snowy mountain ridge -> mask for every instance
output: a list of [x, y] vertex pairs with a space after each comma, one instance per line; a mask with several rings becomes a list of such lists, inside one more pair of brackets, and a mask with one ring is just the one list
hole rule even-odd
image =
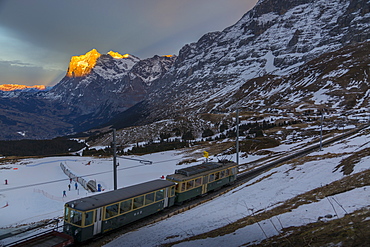
[[[120, 57], [114, 56], [107, 54], [100, 55], [92, 65], [88, 73], [80, 76], [74, 76], [69, 73], [51, 90], [45, 96], [50, 99], [57, 99], [69, 105], [81, 109], [80, 114], [88, 114], [98, 112], [102, 105], [105, 107], [110, 106], [110, 113], [118, 111], [123, 111], [141, 101], [146, 95], [146, 93], [152, 82], [164, 74], [174, 61], [175, 57], [155, 56], [152, 58], [142, 60], [132, 55], [127, 54]], [[72, 66], [77, 66], [81, 61], [74, 65], [72, 57], [69, 70]], [[95, 50], [93, 50], [79, 57], [83, 57]]]
[[[153, 117], [161, 114], [165, 116], [174, 115], [171, 110], [164, 112], [159, 105], [164, 103], [182, 111], [197, 108], [197, 113], [219, 109], [224, 106], [231, 110], [228, 99], [233, 97], [241, 87], [245, 88], [249, 80], [266, 76], [286, 76], [299, 71], [304, 64], [326, 53], [335, 51], [353, 43], [363, 42], [370, 39], [370, 28], [369, 1], [329, 1], [318, 0], [284, 1], [266, 0], [260, 2], [237, 23], [221, 32], [210, 33], [203, 36], [198, 42], [187, 45], [182, 48], [173, 68], [164, 76], [162, 85], [148, 98], [148, 105], [158, 105], [150, 108]], [[248, 102], [256, 100], [260, 97], [245, 97], [248, 101], [239, 103], [245, 106], [252, 106]], [[284, 94], [284, 90], [291, 89], [292, 85], [287, 85], [278, 91]], [[250, 91], [259, 90], [252, 85], [248, 86]], [[158, 98], [167, 99], [163, 103]], [[315, 79], [310, 82], [315, 84]]]
[[[3, 116], [0, 116], [0, 125], [3, 129], [0, 133], [0, 139], [10, 140], [15, 139], [44, 139], [71, 134], [93, 128], [104, 123], [118, 113], [127, 109], [141, 101], [146, 97], [148, 89], [152, 86], [153, 82], [162, 76], [172, 65], [177, 56], [157, 56], [142, 60], [130, 54], [121, 55], [113, 51], [103, 55], [94, 49], [83, 55], [72, 57], [66, 76], [54, 87], [46, 91], [34, 92], [19, 91], [4, 92], [0, 91], [0, 102]], [[18, 133], [28, 133], [22, 136]]]
[[[38, 103], [50, 105], [51, 110], [55, 103], [61, 111], [48, 111], [48, 117], [57, 119], [63, 123], [51, 136], [88, 130], [103, 124], [120, 128], [129, 126], [150, 124], [162, 120], [184, 117], [191, 118], [195, 121], [201, 114], [218, 113], [227, 114], [238, 109], [262, 113], [272, 111], [301, 111], [328, 108], [335, 111], [362, 110], [370, 104], [366, 98], [369, 82], [369, 67], [368, 44], [370, 40], [370, 0], [335, 0], [331, 1], [317, 0], [265, 0], [260, 2], [234, 25], [220, 31], [205, 34], [198, 41], [184, 46], [179, 52], [178, 56], [157, 56], [141, 60], [131, 55], [103, 54], [93, 51], [91, 56], [97, 58], [89, 73], [79, 76], [70, 73], [48, 92], [35, 94], [36, 96], [23, 95], [14, 100], [17, 104], [2, 103], [11, 108], [5, 117], [16, 122], [15, 110], [21, 114], [29, 114], [20, 108], [30, 98]], [[15, 125], [12, 134], [22, 131], [33, 132], [27, 129], [17, 129]], [[76, 59], [85, 72], [84, 62]], [[45, 138], [37, 132], [37, 138]]]

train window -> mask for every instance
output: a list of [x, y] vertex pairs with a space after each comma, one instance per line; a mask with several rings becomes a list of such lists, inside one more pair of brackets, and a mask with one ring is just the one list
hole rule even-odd
[[184, 182], [182, 183], [181, 184], [181, 191], [186, 191], [186, 183]]
[[86, 212], [85, 215], [85, 221], [84, 225], [87, 226], [93, 224], [93, 215], [94, 211], [89, 211], [91, 212]]
[[173, 185], [170, 190], [170, 197], [174, 196], [175, 194], [175, 188]]
[[154, 202], [154, 191], [153, 193], [147, 194], [145, 196], [145, 205], [146, 205], [150, 204]]
[[122, 215], [122, 213], [130, 211], [132, 208], [132, 199], [130, 199], [125, 201], [124, 201], [120, 203], [120, 212]]
[[237, 174], [237, 167], [233, 167], [232, 170], [232, 174], [235, 175]]
[[71, 209], [70, 216], [70, 223], [80, 226], [82, 225], [82, 213], [78, 211], [72, 210]]
[[117, 215], [118, 213], [118, 204], [112, 204], [114, 205], [106, 206], [105, 215], [105, 217], [106, 219], [111, 218]]
[[229, 176], [229, 169], [225, 170], [226, 177], [227, 176]]
[[213, 182], [215, 177], [215, 175], [214, 174], [210, 174], [209, 177], [209, 182]]
[[202, 179], [201, 178], [197, 178], [196, 180], [195, 178], [195, 187], [197, 187], [201, 186], [202, 182]]
[[204, 176], [203, 179], [203, 184], [207, 184], [208, 182], [208, 176]]
[[156, 201], [159, 201], [164, 199], [164, 189], [157, 191], [156, 192]]
[[178, 184], [176, 184], [176, 191], [179, 192], [180, 192], [180, 185]]
[[192, 181], [188, 181], [187, 184], [187, 188], [188, 190], [193, 188], [194, 186], [194, 180], [190, 180]]
[[215, 180], [221, 179], [220, 178], [220, 172], [216, 172], [218, 173], [215, 173]]
[[134, 202], [133, 207], [135, 209], [143, 206], [144, 204], [144, 196], [141, 196], [134, 198]]
[[69, 215], [70, 209], [67, 207], [65, 207], [64, 221], [69, 222]]

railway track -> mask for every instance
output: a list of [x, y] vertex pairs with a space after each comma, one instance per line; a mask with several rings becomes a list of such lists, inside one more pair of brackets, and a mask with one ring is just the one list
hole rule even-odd
[[[234, 185], [222, 188], [206, 195], [187, 202], [180, 206], [174, 206], [158, 213], [150, 216], [139, 221], [125, 226], [121, 229], [117, 229], [87, 243], [77, 244], [74, 246], [88, 246], [99, 247], [124, 234], [142, 227], [165, 219], [195, 207], [223, 194], [243, 184], [264, 172], [276, 166], [292, 159], [306, 155], [311, 152], [320, 149], [321, 144], [316, 144], [292, 153], [288, 155], [255, 167], [247, 171], [240, 173]], [[322, 146], [328, 145], [352, 135], [370, 126], [366, 124], [340, 135], [323, 141]]]
[[[319, 144], [315, 144], [300, 150], [292, 153], [288, 155], [266, 163], [266, 164], [254, 167], [254, 168], [244, 172], [238, 174], [238, 177], [233, 186], [225, 187], [217, 191], [210, 193], [203, 197], [197, 198], [184, 204], [180, 206], [177, 206], [167, 209], [160, 213], [151, 216], [142, 220], [142, 222], [136, 222], [122, 230], [115, 233], [110, 234], [105, 238], [104, 236], [102, 240], [93, 245], [77, 245], [80, 246], [94, 246], [98, 247], [109, 242], [118, 236], [139, 228], [156, 222], [172, 216], [190, 209], [208, 201], [233, 189], [250, 180], [264, 172], [276, 166], [285, 162], [308, 154], [316, 150], [320, 149], [321, 145]], [[323, 147], [350, 136], [370, 126], [366, 124], [345, 133], [329, 139], [322, 141], [322, 147]]]
[[[126, 233], [133, 231], [142, 227], [165, 219], [195, 207], [223, 194], [243, 184], [264, 172], [278, 165], [295, 158], [303, 156], [320, 148], [321, 144], [315, 144], [300, 150], [294, 152], [283, 157], [277, 158], [271, 161], [267, 161], [262, 165], [257, 165], [250, 169], [242, 172], [238, 174], [238, 178], [232, 186], [224, 187], [216, 191], [209, 193], [204, 196], [196, 198], [181, 205], [176, 205], [140, 220], [127, 225], [121, 228], [113, 230], [103, 235], [98, 236], [87, 242], [74, 244], [73, 246], [84, 246], [99, 247]], [[350, 136], [370, 126], [366, 124], [338, 136], [322, 141], [322, 147], [330, 144]]]

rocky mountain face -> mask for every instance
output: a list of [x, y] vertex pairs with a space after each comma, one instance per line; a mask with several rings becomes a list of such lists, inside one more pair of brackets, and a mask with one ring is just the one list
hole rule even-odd
[[[245, 111], [264, 112], [301, 112], [311, 109], [329, 108], [334, 111], [363, 110], [369, 107], [368, 97], [369, 83], [370, 0], [260, 0], [254, 8], [243, 16], [236, 24], [222, 31], [205, 34], [197, 42], [185, 45], [180, 51], [177, 57], [154, 57], [149, 59], [141, 60], [131, 55], [122, 55], [112, 52], [101, 55], [95, 49], [82, 56], [72, 58], [70, 66], [65, 78], [48, 92], [35, 94], [37, 99], [47, 104], [52, 102], [60, 105], [58, 119], [69, 126], [60, 127], [66, 132], [82, 131], [107, 122], [106, 126], [120, 128], [135, 125], [152, 124], [159, 120], [184, 123], [188, 119], [188, 129], [194, 124], [194, 128], [207, 128], [194, 123], [203, 122], [209, 125], [210, 121], [201, 118], [210, 113], [229, 113], [238, 108]], [[17, 99], [25, 99], [25, 95]]]
[[[295, 105], [294, 98], [299, 98], [301, 104], [308, 104], [313, 107], [317, 101], [315, 97], [318, 87], [312, 86], [310, 92], [306, 92], [305, 97], [299, 97], [288, 92], [296, 90], [299, 83], [290, 81], [285, 81], [288, 76], [298, 72], [306, 74], [305, 83], [308, 89], [308, 84], [315, 85], [320, 78], [317, 74], [310, 74], [306, 69], [307, 64], [322, 55], [330, 53], [351, 45], [356, 49], [356, 45], [370, 39], [370, 2], [362, 0], [335, 0], [331, 1], [319, 0], [301, 0], [297, 1], [287, 0], [262, 0], [236, 24], [220, 32], [209, 33], [203, 36], [198, 42], [186, 45], [182, 48], [174, 65], [148, 97], [146, 106], [151, 119], [168, 118], [176, 113], [183, 114], [209, 112], [230, 111], [239, 106], [253, 110], [262, 110], [271, 106], [264, 98], [276, 98], [285, 105]], [[328, 75], [328, 83], [332, 86], [326, 86], [327, 90], [338, 89], [337, 81], [329, 80], [329, 78], [340, 77], [352, 70], [347, 64], [342, 64]], [[338, 106], [346, 105], [346, 99], [337, 97], [336, 101]], [[358, 84], [368, 85], [369, 79], [365, 77]], [[321, 106], [330, 103], [328, 99], [320, 101]], [[293, 98], [279, 98], [279, 95], [289, 95]], [[239, 95], [243, 95], [241, 100], [233, 102]], [[368, 68], [364, 67], [362, 73], [368, 74]], [[365, 59], [369, 53], [365, 51]], [[170, 106], [163, 109], [163, 105]]]
[[46, 94], [46, 97], [57, 99], [71, 106], [76, 107], [80, 110], [80, 115], [93, 114], [103, 110], [109, 115], [118, 112], [124, 111], [144, 99], [153, 82], [162, 76], [172, 65], [176, 57], [158, 56], [143, 60], [129, 54], [121, 55], [117, 53], [111, 52], [102, 55], [94, 49], [84, 55], [72, 58], [67, 74], [55, 87]]
[[17, 91], [33, 91], [46, 90], [47, 88], [46, 86], [42, 85], [38, 85], [30, 86], [14, 84], [2, 84], [4, 85], [0, 85], [0, 91], [7, 92], [11, 91], [12, 92], [19, 90]]
[[268, 75], [255, 78], [246, 83], [232, 96], [227, 107], [244, 107], [249, 110], [256, 110], [262, 112], [270, 112], [282, 109], [295, 112], [303, 112], [312, 109], [317, 109], [332, 112], [344, 113], [350, 111], [367, 111], [370, 104], [368, 97], [370, 80], [368, 75], [369, 71], [370, 57], [368, 52], [370, 51], [370, 41], [358, 44], [354, 44], [346, 46], [338, 50], [324, 54], [304, 64], [295, 72], [284, 76]]
[[84, 55], [72, 57], [66, 75], [58, 84], [48, 91], [28, 92], [21, 91], [5, 92], [0, 92], [1, 115], [2, 119], [0, 123], [3, 127], [0, 133], [0, 139], [21, 139], [25, 138], [38, 139], [51, 138], [57, 136], [70, 134], [86, 130], [102, 124], [120, 112], [126, 110], [144, 99], [153, 83], [164, 74], [172, 65], [177, 56], [157, 56], [142, 60], [129, 54], [123, 55], [116, 52], [110, 52], [106, 54], [101, 54], [94, 49]]

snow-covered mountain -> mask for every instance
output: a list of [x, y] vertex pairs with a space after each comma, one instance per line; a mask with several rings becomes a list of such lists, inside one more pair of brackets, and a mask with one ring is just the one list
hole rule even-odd
[[142, 60], [130, 54], [121, 55], [116, 52], [110, 52], [102, 55], [94, 49], [84, 55], [72, 57], [66, 76], [51, 90], [46, 95], [46, 97], [60, 100], [68, 105], [79, 109], [81, 115], [95, 113], [101, 110], [107, 111], [111, 113], [124, 111], [144, 99], [152, 83], [159, 78], [172, 66], [175, 56], [155, 56], [152, 58]]
[[[197, 42], [185, 45], [179, 52], [178, 56], [156, 56], [152, 58], [141, 60], [131, 55], [122, 55], [116, 52], [101, 54], [94, 49], [84, 55], [72, 57], [69, 69], [62, 81], [49, 91], [12, 99], [27, 104], [27, 99], [50, 106], [45, 113], [37, 113], [60, 121], [59, 131], [54, 130], [47, 136], [53, 136], [87, 130], [107, 122], [106, 126], [112, 125], [118, 128], [127, 126], [148, 124], [160, 120], [169, 120], [185, 116], [196, 120], [201, 113], [229, 113], [239, 109], [257, 112], [286, 111], [303, 111], [311, 109], [329, 108], [334, 111], [351, 110], [362, 110], [369, 106], [368, 97], [369, 82], [370, 0], [261, 0], [234, 25], [222, 31], [205, 34]], [[15, 123], [20, 121], [15, 115], [29, 114], [20, 107], [10, 104], [9, 97], [4, 104], [12, 108], [4, 116]], [[38, 117], [37, 122], [27, 123], [33, 126], [26, 130], [26, 124], [13, 126], [12, 133], [28, 131], [43, 123], [43, 118]], [[41, 139], [46, 137], [39, 133], [34, 135]], [[54, 104], [58, 105], [52, 110]]]
[[24, 92], [35, 92], [49, 90], [51, 89], [51, 87], [47, 87], [43, 85], [38, 85], [30, 86], [15, 84], [2, 84], [4, 85], [0, 85], [0, 93], [2, 93], [2, 97], [7, 95], [6, 94], [5, 92], [10, 92], [8, 97], [12, 97], [12, 94]]
[[[107, 54], [101, 54], [94, 49], [83, 55], [72, 57], [65, 77], [54, 87], [45, 91], [20, 91], [0, 92], [1, 113], [0, 117], [2, 129], [0, 133], [0, 139], [41, 139], [70, 134], [86, 130], [102, 124], [109, 120], [112, 116], [131, 107], [144, 99], [153, 82], [159, 79], [172, 65], [177, 56], [156, 56], [142, 60], [132, 55], [127, 54], [123, 55], [112, 51]], [[19, 132], [27, 134], [20, 136]]]
[[[327, 105], [340, 109], [344, 106], [351, 108], [369, 106], [359, 103], [364, 101], [369, 83], [369, 51], [367, 42], [370, 38], [370, 1], [360, 0], [302, 0], [298, 1], [286, 0], [262, 0], [236, 24], [220, 32], [209, 33], [203, 36], [198, 42], [186, 45], [181, 49], [175, 64], [149, 96], [145, 105], [152, 119], [165, 118], [178, 114], [193, 114], [205, 112], [231, 111], [238, 107], [261, 111], [271, 108], [281, 107], [283, 105], [298, 108], [305, 104], [315, 107]], [[325, 96], [325, 92], [336, 92], [343, 96], [352, 87], [362, 88], [352, 95], [356, 100], [352, 105], [346, 104], [347, 97], [329, 97], [325, 100], [317, 100], [318, 94]], [[306, 87], [306, 91], [297, 92], [302, 85]], [[308, 69], [316, 63], [317, 70]], [[318, 81], [327, 80], [318, 86]], [[343, 82], [348, 86], [342, 87]], [[170, 106], [163, 109], [163, 105]]]

